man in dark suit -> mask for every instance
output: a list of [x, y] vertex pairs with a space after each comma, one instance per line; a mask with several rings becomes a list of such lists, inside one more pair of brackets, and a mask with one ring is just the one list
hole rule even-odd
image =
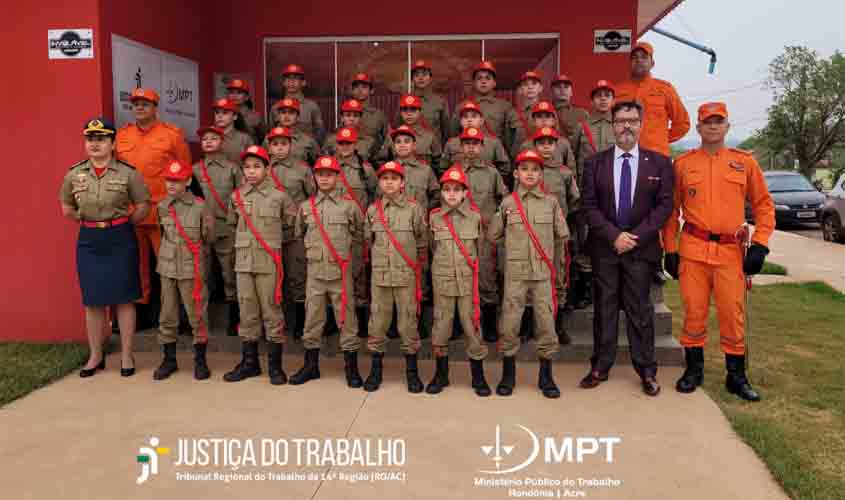
[[653, 306], [650, 299], [651, 281], [662, 254], [659, 233], [672, 211], [674, 175], [671, 159], [662, 154], [638, 147], [642, 118], [642, 107], [637, 102], [624, 101], [613, 105], [612, 116], [616, 146], [594, 155], [585, 161], [583, 172], [582, 206], [588, 226], [594, 276], [594, 351], [591, 361], [591, 370], [580, 382], [582, 388], [592, 388], [607, 380], [609, 372], [615, 361], [618, 342], [618, 324], [620, 304], [627, 317], [627, 332], [634, 369], [641, 378], [643, 391], [653, 397], [661, 391], [656, 379], [657, 366], [655, 358]]

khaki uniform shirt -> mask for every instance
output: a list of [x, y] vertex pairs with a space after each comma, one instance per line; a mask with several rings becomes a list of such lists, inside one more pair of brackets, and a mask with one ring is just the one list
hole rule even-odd
[[[312, 136], [319, 144], [323, 140], [326, 130], [319, 105], [314, 101], [305, 97], [300, 91], [300, 93], [285, 95], [285, 98], [298, 99], [300, 106], [298, 119], [294, 129]], [[278, 123], [277, 113], [277, 109], [272, 110], [272, 117], [274, 122]]]
[[[526, 229], [514, 200], [509, 195], [502, 202], [492, 221], [488, 231], [489, 238], [494, 241], [504, 238], [506, 254], [505, 273], [506, 279], [531, 280], [549, 280], [551, 276], [550, 269], [537, 251]], [[554, 266], [555, 249], [560, 247], [569, 235], [568, 227], [560, 206], [554, 197], [545, 195], [538, 187], [529, 191], [520, 185], [516, 191], [522, 202], [526, 216], [546, 255]]]
[[569, 167], [553, 161], [544, 162], [543, 175], [543, 180], [541, 184], [541, 188], [544, 193], [554, 196], [557, 200], [565, 216], [572, 212], [576, 211], [580, 205], [580, 192], [575, 177], [575, 173]]
[[481, 234], [481, 217], [478, 212], [471, 209], [467, 200], [454, 209], [444, 205], [429, 214], [429, 223], [430, 233], [429, 238], [432, 255], [432, 265], [431, 269], [434, 292], [443, 296], [465, 296], [472, 295], [473, 271], [451, 234], [444, 220], [444, 214], [448, 214], [456, 233], [472, 260], [478, 260], [478, 241]]
[[[373, 198], [376, 192], [378, 182], [374, 170], [368, 162], [361, 163], [355, 156], [347, 159], [342, 159], [338, 158], [343, 175], [347, 181], [354, 197], [353, 203], [357, 202], [360, 207], [362, 217]], [[338, 178], [337, 189], [338, 197], [349, 192], [342, 180]]]
[[[233, 190], [242, 183], [242, 172], [238, 164], [229, 160], [221, 153], [207, 154], [204, 161], [208, 177], [207, 179], [199, 161], [193, 165], [193, 175], [199, 183], [208, 206], [216, 222], [215, 227], [215, 232], [218, 236], [224, 234], [230, 203]], [[210, 182], [213, 186], [223, 206], [222, 208], [212, 193]]]
[[[372, 283], [377, 286], [398, 287], [415, 286], [416, 278], [414, 270], [410, 267], [391, 241], [381, 221], [375, 202], [367, 211], [364, 227], [364, 238], [366, 242], [371, 243], [370, 260], [372, 267]], [[386, 221], [393, 235], [405, 253], [414, 263], [418, 263], [418, 256], [426, 256], [427, 242], [426, 211], [415, 201], [409, 200], [403, 193], [394, 200], [381, 198]]]
[[[375, 142], [372, 137], [364, 135], [359, 130], [359, 136], [355, 148], [362, 160], [369, 161], [376, 152], [375, 150], [374, 152]], [[328, 155], [335, 156], [337, 149], [336, 133], [334, 132], [327, 136], [322, 149], [322, 155]]]
[[562, 135], [566, 136], [571, 142], [575, 133], [580, 126], [579, 123], [587, 119], [588, 115], [586, 110], [574, 106], [569, 102], [559, 100], [554, 102]]
[[364, 135], [371, 137], [374, 141], [374, 151], [379, 152], [388, 136], [388, 122], [386, 116], [383, 111], [370, 105], [368, 101], [362, 102], [363, 108], [363, 112], [361, 120], [361, 130]]
[[[287, 194], [276, 189], [269, 176], [257, 186], [246, 184], [239, 187], [245, 211], [253, 225], [269, 247], [281, 254], [282, 243], [291, 239], [297, 210], [295, 205]], [[235, 243], [235, 272], [265, 273], [276, 273], [275, 262], [258, 241], [241, 215], [233, 193], [228, 220], [229, 224], [236, 226]]]
[[[485, 96], [474, 95], [469, 99], [477, 103], [481, 109], [485, 119], [485, 124], [483, 127], [485, 135], [491, 133], [501, 140], [505, 147], [509, 148], [514, 139], [514, 131], [518, 125], [518, 118], [511, 103], [505, 100], [497, 98], [492, 93]], [[461, 131], [459, 115], [463, 102], [457, 107], [452, 119], [452, 135], [458, 135]]]
[[[484, 136], [482, 143], [482, 147], [480, 155], [480, 159], [492, 163], [504, 178], [508, 176], [511, 172], [510, 160], [500, 139], [490, 136]], [[451, 137], [446, 144], [440, 164], [440, 174], [456, 163], [463, 163], [463, 156], [461, 144], [459, 137]]]
[[232, 128], [228, 132], [224, 134], [222, 146], [222, 151], [228, 160], [240, 165], [241, 160], [240, 155], [247, 147], [255, 144], [253, 138], [248, 134]]
[[266, 131], [266, 126], [260, 114], [244, 105], [239, 109], [247, 128], [246, 132], [253, 138], [255, 145], [263, 142]]
[[309, 197], [316, 192], [316, 188], [313, 174], [310, 167], [304, 162], [289, 157], [284, 159], [271, 158], [271, 168], [274, 184], [277, 179], [280, 182], [284, 191], [288, 194], [295, 204], [298, 206]]
[[421, 98], [423, 107], [422, 112], [423, 126], [432, 132], [435, 137], [439, 140], [441, 144], [445, 143], [448, 137], [450, 116], [449, 112], [448, 103], [443, 97], [435, 93], [429, 87], [423, 90], [413, 89], [413, 94]]
[[162, 229], [160, 246], [156, 272], [165, 277], [175, 279], [194, 279], [194, 256], [178, 229], [169, 211], [170, 207], [174, 208], [180, 223], [186, 234], [191, 241], [200, 245], [200, 278], [205, 281], [206, 267], [205, 263], [209, 253], [208, 244], [214, 240], [214, 217], [212, 213], [212, 203], [197, 198], [189, 191], [177, 197], [169, 196], [158, 204], [158, 223]]
[[426, 212], [440, 204], [440, 185], [436, 176], [430, 165], [416, 158], [411, 158], [404, 160], [399, 160], [404, 168], [405, 174], [405, 192], [408, 197], [416, 201], [423, 209]]
[[150, 193], [140, 173], [128, 164], [112, 159], [102, 177], [97, 177], [94, 167], [88, 159], [76, 164], [65, 174], [58, 198], [63, 204], [74, 208], [79, 219], [87, 221], [105, 221], [129, 215], [129, 205], [150, 201]]
[[[318, 192], [314, 197], [319, 218], [332, 244], [342, 259], [350, 260], [352, 245], [360, 245], [363, 237], [363, 216], [350, 196], [341, 195], [336, 191], [331, 193]], [[296, 220], [295, 237], [304, 239], [309, 279], [317, 279], [330, 281], [342, 279], [341, 270], [329, 249], [325, 244], [311, 209], [310, 200], [307, 200], [300, 205]]]
[[500, 174], [491, 164], [480, 160], [476, 160], [463, 166], [466, 174], [473, 200], [481, 216], [482, 223], [486, 225], [490, 221], [502, 199], [508, 194], [508, 190], [505, 185]]
[[610, 112], [604, 113], [600, 113], [592, 112], [585, 122], [591, 133], [595, 149], [591, 143], [589, 138], [585, 132], [583, 126], [579, 124], [573, 138], [572, 146], [575, 152], [577, 169], [576, 175], [580, 187], [583, 176], [583, 165], [585, 160], [594, 154], [605, 150], [615, 145], [615, 135], [613, 131], [612, 120]]
[[[523, 103], [514, 109], [517, 117], [516, 126], [514, 133], [514, 147], [521, 146], [525, 141], [530, 141], [535, 131], [535, 128], [532, 117], [532, 109], [535, 103]], [[514, 158], [522, 149], [517, 150], [512, 150], [511, 153]]]
[[[576, 161], [571, 144], [564, 136], [558, 138], [556, 149], [554, 149], [551, 161], [557, 164], [564, 164], [574, 170], [576, 167]], [[522, 143], [518, 151], [521, 152], [530, 149], [537, 151], [534, 141], [529, 139]]]
[[[412, 127], [416, 134], [415, 147], [415, 156], [431, 165], [436, 165], [440, 163], [440, 159], [442, 155], [442, 144], [439, 138], [435, 136], [433, 132], [427, 129], [420, 124], [417, 124]], [[392, 140], [389, 136], [385, 141], [381, 151], [377, 157], [377, 161], [386, 161], [395, 157], [393, 150], [393, 144]]]
[[[314, 138], [308, 133], [297, 130], [292, 133], [291, 146], [289, 157], [305, 162], [309, 165], [313, 165], [318, 157], [322, 154], [319, 145]], [[269, 144], [265, 137], [262, 146], [269, 151]]]

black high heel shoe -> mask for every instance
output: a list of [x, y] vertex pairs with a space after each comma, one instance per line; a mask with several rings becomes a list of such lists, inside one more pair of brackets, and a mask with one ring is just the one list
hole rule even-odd
[[133, 367], [129, 368], [125, 368], [121, 367], [120, 373], [122, 377], [129, 377], [134, 375], [136, 371], [135, 366], [134, 367], [135, 363], [134, 354], [132, 357]]
[[105, 355], [103, 355], [100, 362], [93, 368], [89, 369], [84, 368], [80, 370], [79, 375], [81, 378], [85, 378], [93, 376], [97, 370], [105, 370]]

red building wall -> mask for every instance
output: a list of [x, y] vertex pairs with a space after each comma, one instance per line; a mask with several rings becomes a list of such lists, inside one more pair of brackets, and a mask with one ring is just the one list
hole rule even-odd
[[[376, 0], [355, 3], [334, 1], [299, 2], [204, 0], [126, 2], [103, 0], [80, 0], [70, 3], [51, 0], [33, 2], [10, 2], [8, 18], [15, 21], [0, 33], [1, 46], [15, 48], [6, 52], [7, 71], [0, 83], [6, 102], [0, 133], [5, 142], [7, 188], [0, 198], [0, 208], [6, 219], [4, 244], [0, 246], [0, 310], [6, 323], [0, 329], [0, 340], [56, 341], [85, 339], [84, 317], [75, 269], [76, 226], [61, 216], [57, 194], [64, 172], [84, 156], [80, 129], [85, 120], [98, 114], [113, 116], [111, 57], [111, 32], [199, 62], [201, 122], [209, 122], [213, 72], [252, 72], [258, 79], [263, 78], [262, 39], [266, 36], [339, 36], [513, 33], [549, 32], [560, 33], [560, 68], [576, 80], [576, 101], [585, 106], [588, 86], [598, 78], [622, 79], [627, 72], [627, 55], [596, 55], [592, 53], [592, 29], [636, 27], [636, 0], [616, 0], [611, 7], [571, 0], [544, 3], [539, 6], [511, 3], [479, 3], [430, 0], [414, 12], [405, 4]], [[52, 28], [93, 28], [95, 37], [94, 60], [47, 60], [46, 31]], [[263, 85], [258, 85], [256, 103], [263, 103]]]

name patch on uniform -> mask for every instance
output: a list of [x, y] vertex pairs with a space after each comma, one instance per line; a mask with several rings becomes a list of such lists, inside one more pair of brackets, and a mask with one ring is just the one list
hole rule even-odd
[[729, 166], [734, 170], [740, 172], [744, 172], [744, 165], [741, 163], [733, 161], [731, 161], [730, 163], [729, 161]]

